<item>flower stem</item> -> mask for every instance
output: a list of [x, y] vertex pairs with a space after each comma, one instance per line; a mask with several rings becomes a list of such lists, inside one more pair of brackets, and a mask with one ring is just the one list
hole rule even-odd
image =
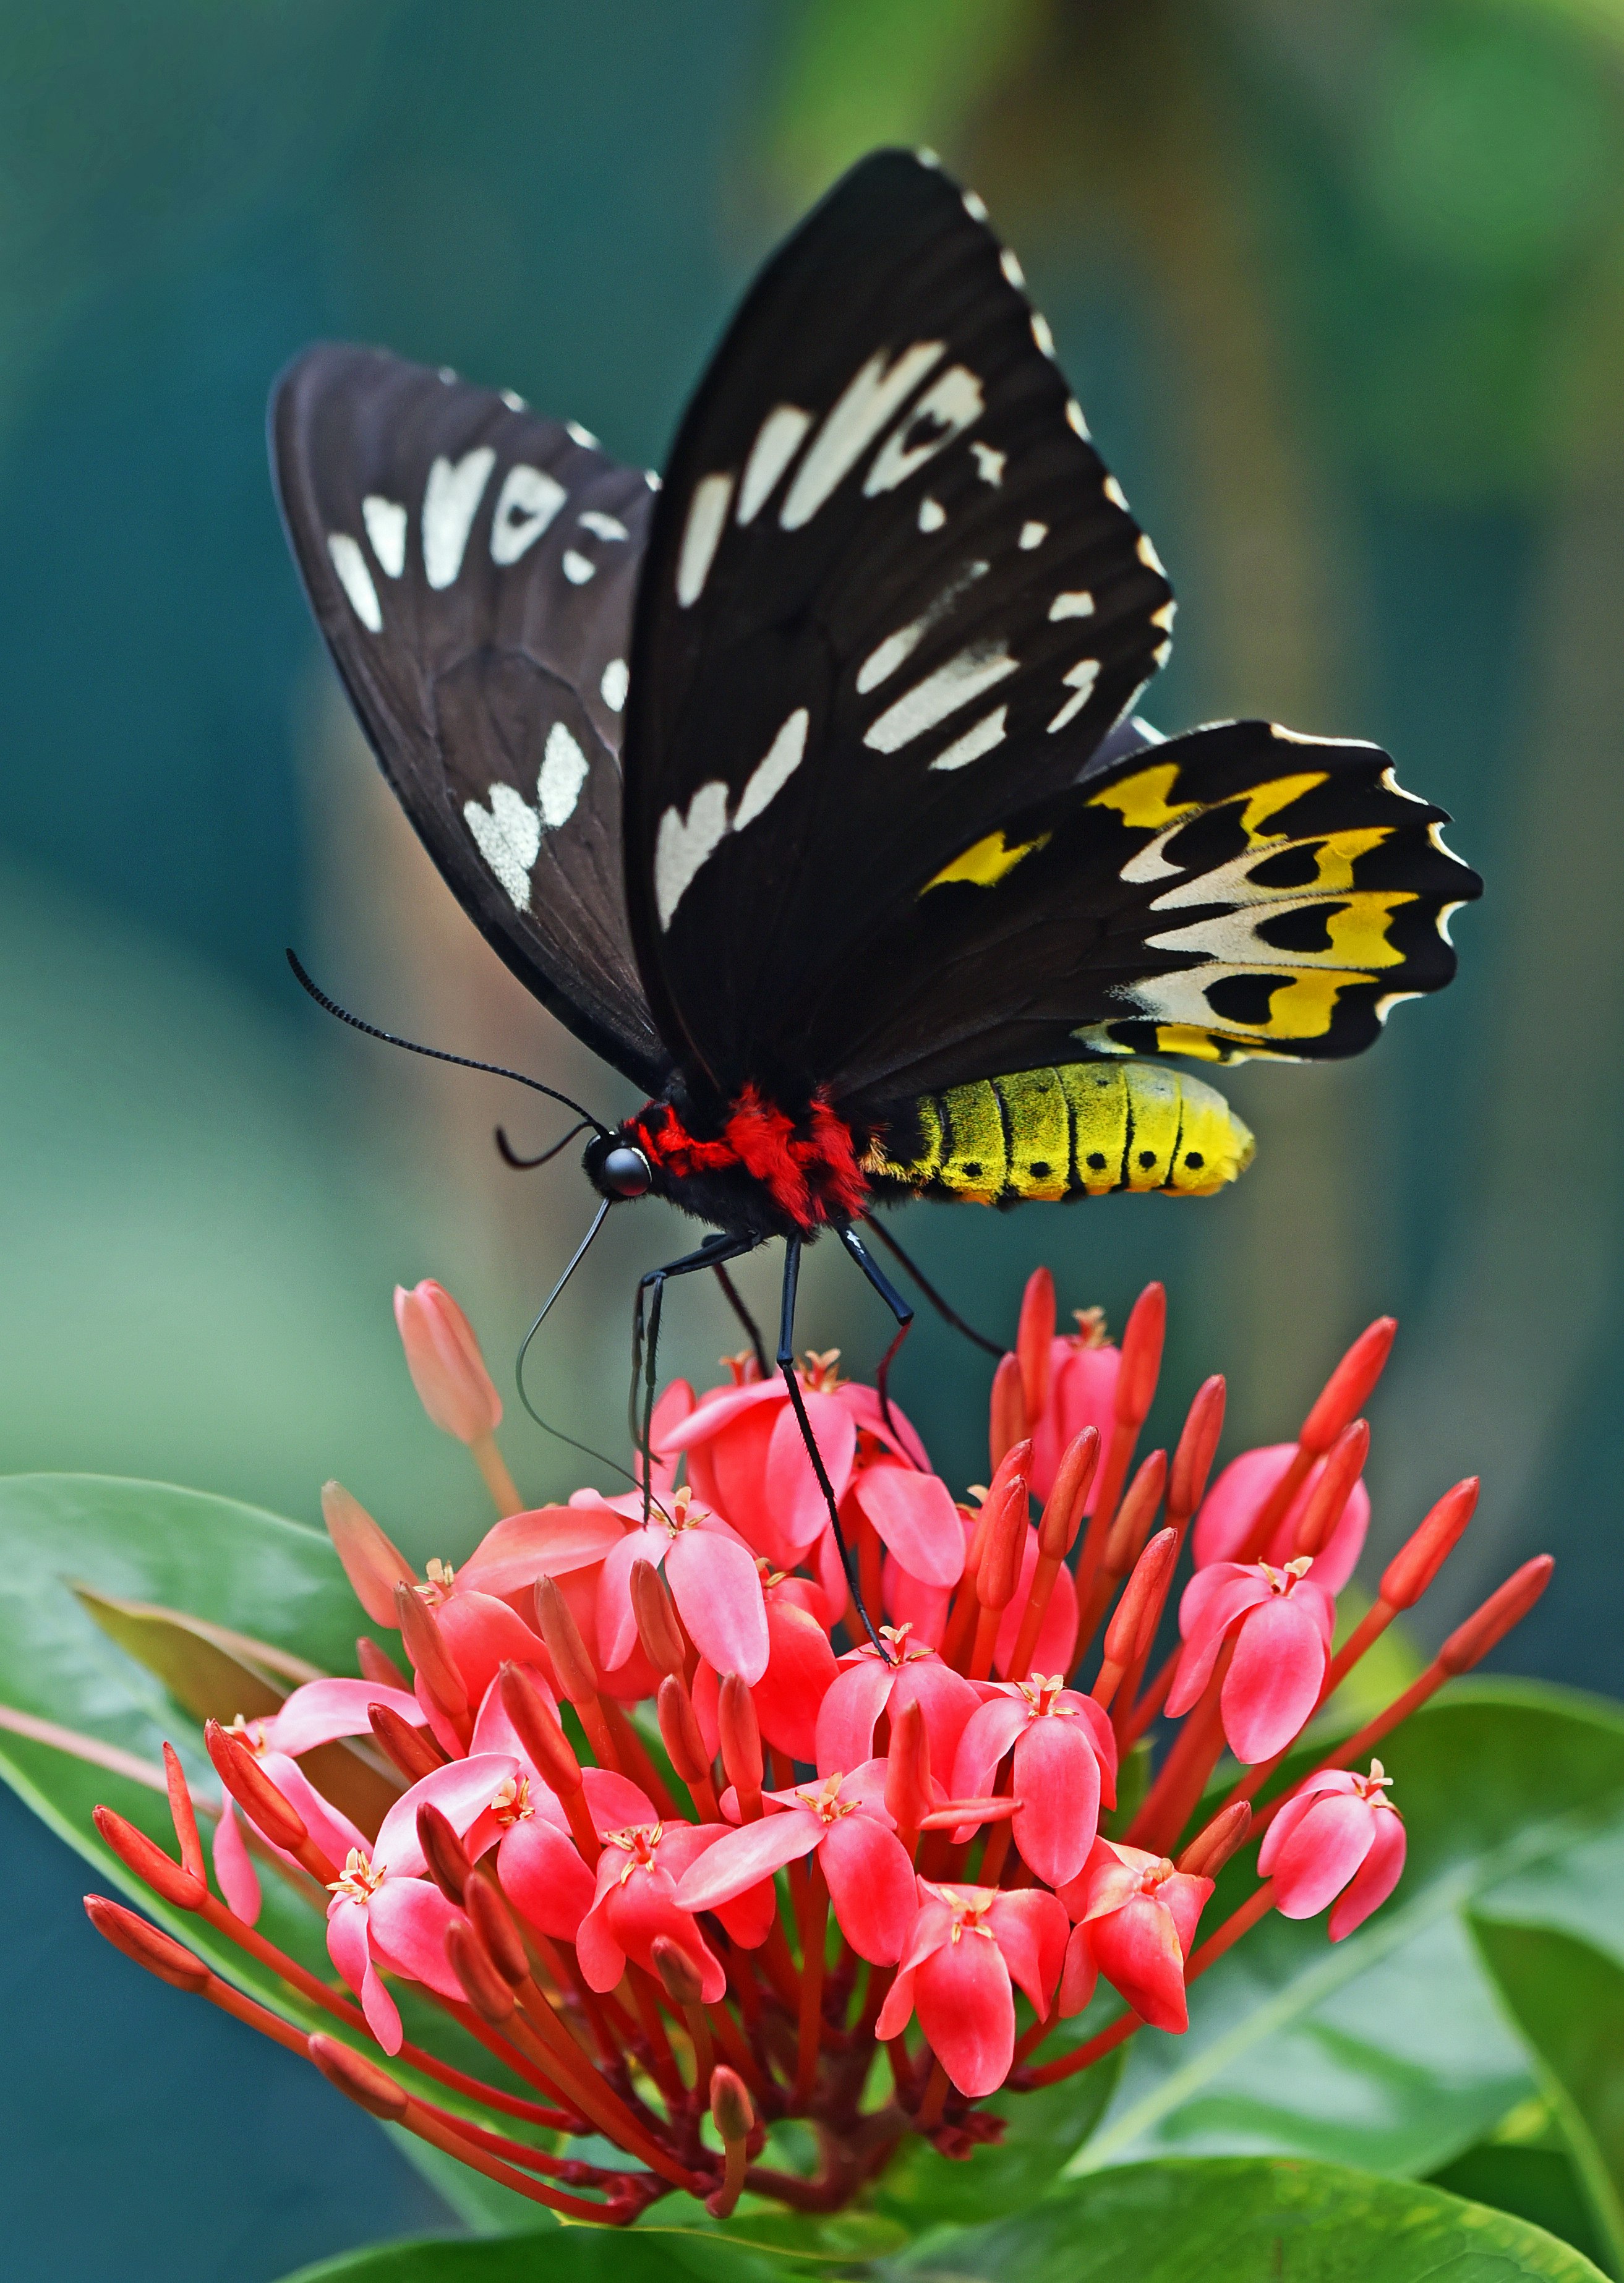
[[499, 1518], [505, 1518], [524, 1510], [524, 1505], [495, 1440], [494, 1432], [488, 1431], [470, 1443], [468, 1446], [495, 1504]]
[[820, 2052], [826, 1928], [829, 1901], [827, 1886], [815, 1852], [808, 1860], [805, 1878], [796, 1881], [796, 1906], [801, 1952], [797, 2065], [793, 2097], [797, 2106], [803, 2108], [811, 2100]]

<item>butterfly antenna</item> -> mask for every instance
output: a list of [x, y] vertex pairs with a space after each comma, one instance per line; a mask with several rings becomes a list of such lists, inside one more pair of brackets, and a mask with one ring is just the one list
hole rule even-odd
[[285, 954], [296, 980], [315, 1002], [327, 1013], [364, 1034], [417, 1055], [509, 1079], [550, 1097], [574, 1112], [602, 1138], [608, 1138], [609, 1129], [582, 1105], [554, 1087], [511, 1069], [414, 1042], [389, 1032], [356, 1017], [325, 994], [314, 982], [293, 951], [289, 947]]
[[1002, 1344], [978, 1332], [954, 1311], [892, 1235], [871, 1213], [861, 1216], [876, 1237], [890, 1251], [928, 1302], [944, 1321], [987, 1353], [1000, 1359], [1005, 1352]]
[[581, 1131], [585, 1130], [593, 1121], [583, 1118], [574, 1125], [553, 1145], [539, 1155], [532, 1157], [521, 1157], [513, 1149], [503, 1127], [499, 1125], [495, 1130], [495, 1138], [498, 1154], [511, 1169], [519, 1171], [532, 1170], [545, 1165], [560, 1153]]
[[636, 1486], [637, 1478], [619, 1461], [570, 1436], [543, 1418], [529, 1399], [524, 1382], [525, 1365], [531, 1344], [556, 1301], [600, 1230], [613, 1200], [602, 1199], [590, 1226], [524, 1338], [516, 1359], [515, 1379], [519, 1399], [527, 1414], [546, 1433], [607, 1468]]

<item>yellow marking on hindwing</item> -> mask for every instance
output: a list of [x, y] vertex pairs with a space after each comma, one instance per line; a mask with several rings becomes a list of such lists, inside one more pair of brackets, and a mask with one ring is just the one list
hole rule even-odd
[[989, 886], [1003, 878], [1026, 857], [1047, 845], [1052, 835], [1047, 832], [1028, 842], [1010, 846], [1001, 828], [969, 847], [929, 881], [922, 893], [938, 886], [957, 882]]
[[1327, 955], [1374, 969], [1401, 963], [1405, 955], [1386, 939], [1395, 908], [1417, 900], [1416, 892], [1366, 892], [1353, 893], [1346, 906], [1326, 913], [1325, 924], [1330, 941]]
[[1199, 814], [1204, 804], [1197, 800], [1174, 806], [1167, 800], [1180, 773], [1177, 763], [1166, 763], [1144, 769], [1091, 797], [1089, 805], [1115, 809], [1128, 827], [1155, 831]]
[[1285, 838], [1285, 834], [1264, 834], [1261, 828], [1269, 819], [1327, 780], [1325, 772], [1308, 772], [1273, 780], [1229, 798], [1245, 800], [1238, 822], [1252, 846]]

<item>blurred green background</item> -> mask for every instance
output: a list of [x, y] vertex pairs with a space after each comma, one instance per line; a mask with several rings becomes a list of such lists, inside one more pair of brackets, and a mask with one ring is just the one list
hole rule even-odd
[[[367, 1015], [463, 1051], [520, 1060], [613, 1110], [628, 1096], [526, 1000], [438, 886], [359, 744], [294, 585], [264, 471], [263, 401], [279, 364], [317, 335], [374, 339], [585, 421], [620, 456], [656, 464], [709, 346], [755, 261], [846, 162], [878, 141], [931, 142], [982, 194], [1022, 259], [1099, 440], [1180, 589], [1180, 647], [1144, 709], [1164, 729], [1241, 712], [1380, 739], [1408, 783], [1448, 806], [1488, 894], [1461, 923], [1462, 978], [1351, 1066], [1239, 1071], [1229, 1090], [1261, 1134], [1259, 1164], [1234, 1193], [1195, 1206], [1154, 1197], [1007, 1217], [914, 1207], [902, 1233], [972, 1316], [1004, 1333], [1029, 1266], [1050, 1260], [1066, 1307], [1103, 1301], [1114, 1326], [1152, 1274], [1171, 1295], [1167, 1418], [1208, 1369], [1230, 1374], [1231, 1445], [1287, 1435], [1339, 1348], [1378, 1310], [1403, 1327], [1374, 1415], [1375, 1546], [1393, 1544], [1450, 1479], [1482, 1473], [1483, 1509], [1423, 1630], [1440, 1631], [1517, 1558], [1551, 1546], [1558, 1583], [1508, 1653], [1518, 1666], [1616, 1690], [1624, 1585], [1615, 1551], [1624, 1414], [1619, 1150], [1624, 1076], [1624, 0], [234, 0], [0, 6], [0, 1462], [177, 1477], [314, 1518], [320, 1480], [337, 1472], [415, 1553], [460, 1555], [482, 1518], [472, 1473], [417, 1412], [394, 1344], [388, 1287], [436, 1274], [469, 1305], [498, 1375], [589, 1209], [571, 1160], [523, 1179], [496, 1164], [491, 1125], [539, 1144], [547, 1123], [496, 1081], [433, 1071], [325, 1026], [287, 981], [285, 943]], [[91, 1954], [68, 1859], [5, 1798], [0, 1821], [22, 1918], [5, 1969], [1, 2225], [25, 2271], [99, 2279], [116, 2218], [120, 2277], [246, 2283], [433, 2211], [389, 2146], [289, 2061]], [[536, 1360], [538, 1388], [592, 1438], [618, 1433], [634, 1274], [683, 1241], [660, 1207], [617, 1216]], [[983, 1469], [981, 1365], [926, 1320], [898, 1380], [945, 1473]], [[813, 1257], [801, 1330], [866, 1369], [887, 1329], [839, 1260]], [[705, 1377], [738, 1336], [714, 1294], [689, 1284], [669, 1313], [670, 1364]], [[519, 1481], [537, 1499], [573, 1486], [573, 1466], [520, 1418], [504, 1438]]]

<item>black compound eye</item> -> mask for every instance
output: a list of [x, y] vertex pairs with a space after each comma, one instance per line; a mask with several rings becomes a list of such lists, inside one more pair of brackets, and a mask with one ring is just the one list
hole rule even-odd
[[652, 1170], [648, 1160], [642, 1150], [628, 1144], [611, 1149], [605, 1157], [599, 1169], [599, 1179], [604, 1190], [615, 1197], [624, 1199], [641, 1196], [652, 1187]]

